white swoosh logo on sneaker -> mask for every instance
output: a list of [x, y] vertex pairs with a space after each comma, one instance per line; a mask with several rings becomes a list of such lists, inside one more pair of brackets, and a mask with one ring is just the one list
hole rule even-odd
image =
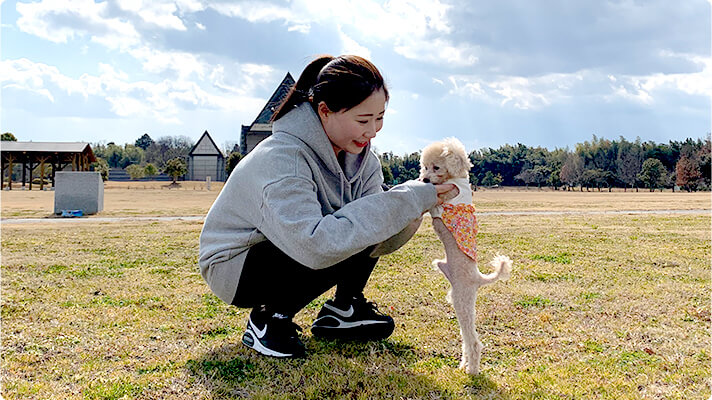
[[345, 311], [337, 308], [328, 304], [324, 304], [324, 306], [338, 315], [344, 318], [348, 318], [352, 316], [354, 313], [353, 305], [351, 305], [349, 309]]
[[258, 338], [258, 339], [262, 339], [264, 336], [266, 332], [267, 328], [267, 323], [261, 331], [259, 328], [258, 330], [255, 324], [250, 320], [250, 323], [254, 332], [255, 332]]

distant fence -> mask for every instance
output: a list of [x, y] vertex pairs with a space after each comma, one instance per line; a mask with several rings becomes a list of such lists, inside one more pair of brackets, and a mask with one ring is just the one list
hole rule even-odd
[[[118, 181], [122, 182], [127, 181], [172, 181], [172, 178], [164, 173], [162, 173], [149, 177], [145, 177], [138, 179], [132, 179], [126, 170], [119, 168], [110, 168], [108, 178], [109, 181]], [[185, 178], [181, 177], [177, 180], [182, 180]]]

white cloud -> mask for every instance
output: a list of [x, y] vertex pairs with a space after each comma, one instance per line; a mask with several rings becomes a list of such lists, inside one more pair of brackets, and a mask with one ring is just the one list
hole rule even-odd
[[0, 82], [3, 88], [14, 88], [40, 94], [47, 98], [51, 102], [55, 102], [55, 97], [48, 88], [48, 86], [56, 88], [69, 95], [78, 94], [86, 98], [89, 95], [97, 88], [97, 81], [86, 75], [82, 75], [79, 79], [72, 79], [62, 75], [56, 67], [40, 63], [35, 63], [25, 58], [17, 60], [6, 60], [0, 61]]
[[38, 89], [28, 86], [21, 85], [13, 83], [10, 83], [2, 86], [3, 89], [13, 89], [24, 90], [31, 93], [39, 95], [41, 97], [45, 98], [52, 103], [56, 102], [55, 101], [54, 96], [47, 89], [41, 88]]
[[701, 67], [701, 71], [693, 73], [661, 74], [656, 74], [646, 77], [637, 77], [641, 82], [641, 86], [647, 90], [653, 90], [661, 88], [676, 89], [691, 95], [696, 95], [709, 96], [712, 91], [712, 58], [693, 56], [684, 56]]
[[107, 9], [107, 3], [96, 3], [91, 0], [43, 0], [36, 3], [18, 3], [16, 7], [20, 17], [17, 21], [17, 25], [21, 31], [37, 36], [55, 43], [66, 43], [71, 39], [85, 36], [89, 36], [91, 40], [113, 49], [124, 49], [137, 44], [140, 40], [140, 36], [132, 24], [117, 18], [106, 17]]
[[195, 24], [196, 28], [198, 28], [200, 30], [205, 31], [206, 29], [206, 28], [203, 24], [196, 22]]
[[472, 98], [477, 97], [484, 95], [481, 83], [474, 78], [450, 76], [449, 81], [453, 87], [450, 91], [450, 95], [451, 94]]
[[544, 108], [556, 103], [570, 102], [575, 98], [581, 99], [587, 97], [598, 98], [609, 102], [620, 100], [650, 106], [665, 97], [662, 92], [677, 92], [689, 95], [709, 96], [712, 91], [712, 59], [690, 56], [690, 60], [701, 66], [701, 71], [692, 73], [656, 74], [645, 76], [607, 74], [594, 70], [583, 70], [570, 73], [551, 73], [533, 77], [515, 76], [502, 76], [454, 75], [448, 78], [450, 85], [449, 95], [476, 99], [505, 107], [534, 110]]
[[295, 18], [290, 9], [265, 2], [245, 2], [243, 3], [216, 3], [210, 4], [210, 7], [224, 15], [232, 17], [238, 17], [246, 20], [250, 22], [270, 22], [278, 20], [284, 20], [288, 22], [294, 22], [301, 23], [301, 21]]
[[309, 33], [311, 29], [311, 25], [309, 24], [297, 24], [290, 26], [288, 29], [289, 32], [299, 32], [303, 34], [307, 34]]
[[342, 54], [351, 54], [360, 56], [370, 60], [371, 54], [370, 50], [365, 47], [361, 45], [353, 39], [344, 33], [341, 26], [338, 27], [339, 36], [341, 40], [342, 44]]
[[477, 52], [474, 46], [467, 45], [453, 46], [450, 42], [441, 39], [427, 40], [420, 40], [408, 38], [402, 38], [395, 47], [395, 51], [405, 57], [410, 59], [429, 62], [430, 63], [458, 67], [475, 65], [478, 61]]
[[[336, 2], [325, 2], [314, 0], [294, 0], [285, 7], [263, 2], [224, 3], [211, 4], [210, 7], [227, 16], [244, 19], [254, 23], [263, 22], [284, 21], [290, 31], [308, 33], [313, 24], [334, 25], [340, 33], [341, 39], [348, 52], [367, 50], [366, 44], [393, 46], [397, 53], [407, 58], [432, 64], [457, 67], [475, 65], [478, 60], [478, 47], [465, 43], [454, 43], [447, 36], [454, 30], [446, 15], [452, 7], [439, 0], [392, 0], [385, 3], [373, 0], [348, 0]], [[349, 26], [354, 33], [348, 36], [343, 33], [340, 26]]]
[[249, 96], [258, 89], [266, 89], [274, 90], [275, 81], [280, 78], [275, 75], [275, 71], [271, 66], [265, 65], [247, 63], [239, 65], [238, 64], [230, 65], [227, 73], [224, 66], [219, 64], [213, 69], [209, 77], [211, 84], [222, 91], [238, 96]]
[[186, 79], [193, 73], [199, 78], [203, 77], [208, 67], [205, 63], [200, 61], [196, 55], [185, 52], [168, 52], [156, 50], [146, 46], [142, 46], [128, 51], [133, 57], [142, 62], [143, 69], [148, 72], [159, 74], [168, 71], [174, 71], [182, 79]]
[[180, 13], [191, 13], [205, 10], [205, 7], [200, 0], [173, 0], [172, 2], [176, 4], [178, 8]]
[[687, 73], [671, 73], [667, 74], [659, 73], [646, 76], [628, 76], [610, 77], [611, 82], [617, 85], [611, 85], [612, 93], [608, 94], [603, 98], [610, 101], [620, 98], [648, 105], [653, 104], [658, 97], [664, 97], [660, 92], [680, 92], [688, 95], [709, 97], [712, 92], [712, 58], [703, 57], [681, 54], [667, 53], [666, 56], [684, 58], [699, 66], [701, 70], [697, 72]]
[[568, 74], [548, 74], [537, 77], [501, 76], [489, 78], [478, 76], [450, 76], [449, 81], [452, 86], [449, 93], [453, 95], [477, 99], [503, 106], [510, 106], [520, 109], [537, 109], [545, 107], [557, 102], [561, 102], [575, 95], [586, 96], [589, 89], [586, 85], [593, 80], [600, 80], [600, 74], [584, 71]]
[[[204, 9], [203, 5], [196, 1], [189, 0], [167, 1], [129, 0], [110, 5], [106, 2], [96, 3], [91, 0], [42, 0], [37, 3], [18, 3], [17, 8], [20, 15], [17, 24], [22, 31], [56, 43], [84, 39], [127, 54], [135, 58], [149, 75], [148, 81], [131, 81], [128, 75], [105, 64], [99, 66], [100, 76], [83, 75], [80, 79], [74, 80], [60, 73], [57, 68], [23, 59], [16, 62], [9, 60], [4, 62], [5, 68], [11, 70], [3, 79], [3, 86], [36, 93], [54, 102], [58, 93], [81, 94], [84, 98], [95, 96], [105, 100], [111, 105], [111, 111], [118, 116], [149, 115], [162, 121], [175, 122], [176, 115], [182, 108], [191, 107], [226, 110], [259, 110], [265, 101], [253, 97], [254, 91], [274, 83], [273, 68], [265, 66], [234, 64], [227, 75], [222, 65], [206, 62], [200, 55], [182, 51], [166, 51], [154, 47], [138, 33], [135, 22], [163, 30], [187, 30], [179, 15]], [[197, 29], [207, 29], [204, 25], [195, 22]], [[113, 16], [118, 12], [122, 17]]]
[[0, 61], [0, 84], [4, 88], [11, 88], [41, 95], [60, 107], [72, 107], [71, 102], [61, 103], [55, 99], [61, 96], [79, 95], [86, 99], [105, 99], [111, 106], [111, 112], [120, 117], [151, 117], [161, 121], [173, 123], [177, 122], [183, 109], [195, 107], [231, 112], [249, 110], [259, 110], [265, 100], [245, 95], [211, 93], [201, 87], [195, 82], [180, 79], [176, 80], [167, 79], [156, 83], [144, 81], [130, 81], [128, 74], [107, 64], [99, 64], [99, 76], [85, 74], [76, 79], [65, 76], [55, 67], [25, 59]]
[[[146, 110], [144, 103], [136, 99], [125, 96], [107, 96], [107, 100], [111, 103], [113, 112], [117, 115], [123, 117], [144, 115]], [[173, 116], [168, 118], [158, 118], [165, 122], [174, 122], [175, 120]], [[162, 117], [162, 114], [158, 115]]]
[[174, 14], [178, 11], [177, 5], [173, 2], [164, 2], [153, 0], [122, 0], [115, 3], [122, 9], [133, 13], [137, 15], [145, 22], [164, 29], [171, 29], [185, 31], [186, 28], [181, 19]]

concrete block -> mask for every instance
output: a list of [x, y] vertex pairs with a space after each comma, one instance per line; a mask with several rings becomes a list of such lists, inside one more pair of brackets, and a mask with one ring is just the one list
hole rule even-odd
[[72, 172], [58, 171], [55, 175], [55, 190], [54, 213], [59, 214], [64, 210], [82, 210], [84, 214], [95, 214], [103, 210], [104, 196], [104, 187], [100, 172]]

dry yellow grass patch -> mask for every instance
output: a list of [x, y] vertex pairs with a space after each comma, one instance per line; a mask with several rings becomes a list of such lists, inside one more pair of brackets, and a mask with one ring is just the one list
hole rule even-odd
[[[475, 193], [474, 202], [478, 212], [517, 211], [590, 211], [635, 210], [698, 209], [712, 210], [712, 195], [708, 192], [703, 193], [661, 192], [650, 193], [646, 191], [582, 192], [553, 191], [549, 189], [510, 189], [480, 190]], [[210, 191], [205, 190], [205, 182], [181, 182], [179, 188], [169, 188], [166, 182], [106, 182], [105, 187], [104, 210], [96, 216], [194, 216], [205, 215], [222, 188], [222, 182], [212, 182]], [[52, 216], [54, 205], [54, 191], [30, 191], [15, 190], [1, 192], [1, 201], [2, 218], [38, 218]]]
[[[178, 187], [171, 186], [169, 182], [106, 182], [104, 194], [104, 210], [96, 216], [177, 216], [204, 215], [219, 193], [223, 186], [223, 182], [212, 182], [210, 191], [206, 190], [204, 182], [182, 181]], [[12, 189], [12, 191], [2, 191], [1, 197], [2, 213], [2, 218], [38, 218], [52, 216], [54, 208], [54, 191], [25, 191]]]
[[498, 190], [478, 190], [473, 197], [475, 206], [478, 211], [541, 211], [545, 210], [568, 211], [595, 211], [633, 210], [701, 209], [712, 210], [712, 194], [708, 192], [651, 192], [644, 190], [637, 192], [630, 190], [624, 192], [619, 190], [611, 192], [603, 191], [582, 192], [578, 191], [553, 191], [547, 188], [540, 190], [532, 188], [517, 190], [510, 189]]

